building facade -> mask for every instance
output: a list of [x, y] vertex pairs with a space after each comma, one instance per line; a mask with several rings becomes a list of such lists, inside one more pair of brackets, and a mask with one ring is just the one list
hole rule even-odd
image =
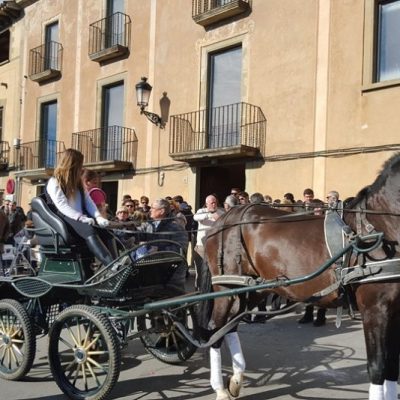
[[[15, 196], [23, 206], [43, 189], [57, 162], [57, 156], [64, 148], [75, 147], [84, 153], [86, 166], [102, 173], [103, 186], [114, 209], [125, 193], [137, 198], [144, 194], [152, 199], [180, 194], [194, 206], [201, 206], [207, 193], [216, 193], [222, 201], [232, 186], [281, 198], [286, 191], [301, 199], [304, 188], [311, 187], [319, 198], [332, 189], [338, 190], [342, 198], [355, 195], [359, 189], [372, 182], [384, 161], [400, 148], [398, 103], [400, 99], [400, 1], [366, 0], [115, 0], [8, 0], [0, 3], [0, 122], [2, 150], [0, 188], [6, 191], [9, 180], [15, 181]], [[136, 86], [143, 76], [152, 87], [151, 97], [143, 115], [137, 105]], [[161, 118], [161, 124], [152, 123], [146, 116], [147, 111]]]

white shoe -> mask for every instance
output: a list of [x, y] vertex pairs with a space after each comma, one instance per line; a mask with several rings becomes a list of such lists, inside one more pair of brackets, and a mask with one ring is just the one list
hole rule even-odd
[[231, 400], [230, 396], [229, 395], [225, 389], [220, 389], [215, 391], [217, 395], [216, 400]]
[[228, 390], [231, 396], [235, 397], [235, 398], [239, 396], [240, 392], [243, 382], [243, 374], [236, 374], [232, 376], [231, 376], [228, 381]]

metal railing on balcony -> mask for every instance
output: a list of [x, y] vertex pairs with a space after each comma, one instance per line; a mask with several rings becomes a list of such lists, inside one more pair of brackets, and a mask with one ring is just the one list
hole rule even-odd
[[15, 156], [17, 169], [22, 170], [33, 170], [40, 169], [55, 168], [57, 164], [57, 160], [60, 154], [65, 151], [65, 145], [63, 141], [49, 140], [39, 140], [30, 142], [22, 143], [19, 147], [15, 149], [16, 154]]
[[266, 130], [266, 119], [260, 107], [243, 102], [234, 104], [177, 115], [170, 116], [170, 154], [193, 152], [209, 149], [226, 148], [241, 145], [259, 149], [260, 153], [264, 154]]
[[7, 167], [10, 163], [10, 147], [8, 142], [6, 141], [0, 141], [0, 165], [7, 165]]
[[202, 25], [207, 25], [211, 23], [216, 22], [222, 19], [230, 17], [244, 12], [250, 8], [250, 4], [251, 0], [192, 0], [192, 16], [193, 20]]
[[48, 70], [61, 71], [63, 49], [61, 44], [53, 41], [49, 41], [44, 44], [30, 50], [29, 65], [29, 76], [33, 76], [44, 72]]
[[90, 24], [89, 31], [89, 56], [100, 52], [114, 46], [120, 46], [129, 48], [130, 44], [131, 20], [129, 16], [118, 11], [117, 13]]
[[109, 161], [115, 161], [130, 162], [135, 168], [136, 162], [138, 141], [134, 130], [132, 129], [119, 126], [109, 126], [81, 132], [73, 133], [72, 138], [72, 147], [78, 150], [84, 154], [84, 162], [88, 164]]

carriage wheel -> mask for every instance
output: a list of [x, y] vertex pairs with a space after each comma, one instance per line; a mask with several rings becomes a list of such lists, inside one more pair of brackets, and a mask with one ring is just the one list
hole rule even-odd
[[118, 379], [120, 370], [120, 348], [115, 333], [108, 319], [98, 311], [88, 306], [80, 305], [69, 307], [59, 314], [54, 323], [49, 334], [49, 360], [51, 371], [58, 386], [71, 399], [101, 400], [107, 396], [113, 388]]
[[25, 308], [19, 302], [12, 299], [0, 300], [0, 377], [9, 380], [18, 380], [24, 377], [30, 371], [35, 357], [36, 347], [36, 340], [31, 320]]
[[[195, 352], [197, 348], [185, 338], [173, 324], [171, 320], [168, 316], [157, 313], [151, 313], [137, 317], [137, 323], [138, 331], [143, 333], [141, 336], [141, 340], [146, 350], [156, 358], [161, 361], [170, 364], [178, 364], [190, 358]], [[180, 322], [187, 328], [193, 337], [196, 337], [197, 331], [197, 326], [193, 308], [191, 307], [180, 310], [175, 314]]]

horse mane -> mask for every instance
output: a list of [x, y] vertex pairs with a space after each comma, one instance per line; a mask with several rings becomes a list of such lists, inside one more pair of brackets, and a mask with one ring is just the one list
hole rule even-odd
[[395, 154], [384, 163], [382, 168], [374, 182], [370, 185], [367, 186], [360, 190], [354, 199], [350, 202], [346, 208], [353, 208], [360, 203], [363, 199], [376, 193], [385, 185], [388, 177], [391, 171], [396, 168], [400, 168], [400, 152]]

